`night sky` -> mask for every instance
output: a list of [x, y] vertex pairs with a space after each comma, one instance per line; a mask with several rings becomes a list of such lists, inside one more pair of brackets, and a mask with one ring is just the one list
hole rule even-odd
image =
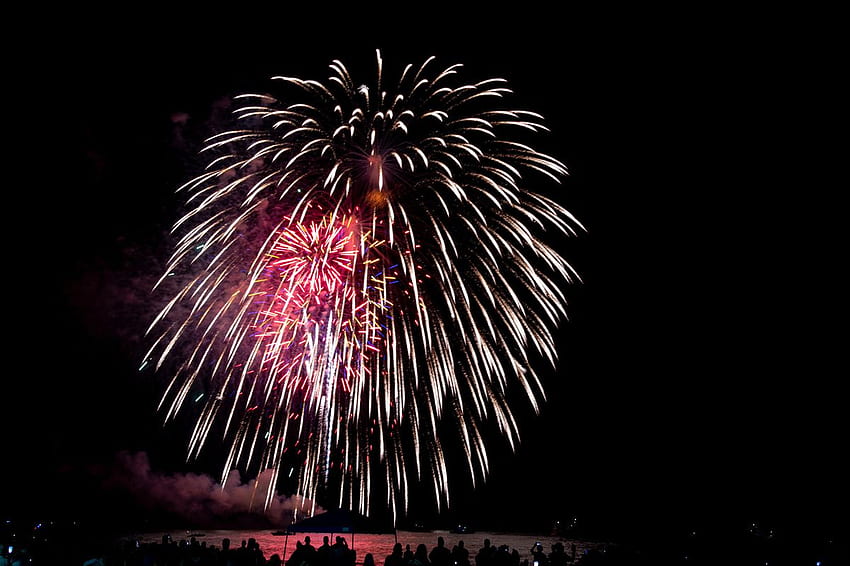
[[[137, 370], [145, 344], [140, 336], [156, 309], [146, 293], [168, 252], [168, 230], [177, 212], [173, 190], [185, 180], [205, 129], [228, 96], [269, 84], [274, 74], [325, 80], [329, 61], [337, 57], [371, 81], [375, 48], [381, 48], [388, 74], [436, 54], [439, 64], [463, 63], [466, 78], [504, 77], [514, 90], [513, 105], [540, 112], [553, 132], [539, 146], [566, 163], [571, 172], [559, 199], [589, 230], [564, 244], [564, 252], [584, 281], [568, 290], [570, 320], [558, 331], [561, 357], [557, 373], [544, 374], [550, 397], [538, 418], [518, 406], [524, 441], [514, 456], [494, 438], [492, 475], [486, 485], [472, 491], [459, 473], [457, 499], [449, 517], [515, 528], [571, 517], [625, 533], [721, 524], [742, 528], [753, 521], [788, 529], [831, 529], [847, 524], [846, 403], [838, 354], [843, 321], [830, 298], [835, 279], [839, 211], [826, 195], [839, 189], [812, 157], [814, 137], [806, 128], [817, 108], [804, 99], [826, 65], [801, 53], [801, 42], [780, 31], [778, 14], [680, 16], [677, 27], [659, 25], [655, 14], [535, 13], [459, 19], [445, 15], [396, 28], [389, 11], [377, 11], [369, 24], [300, 13], [282, 17], [222, 15], [215, 24], [193, 25], [192, 19], [143, 17], [137, 30], [75, 22], [45, 33], [45, 55], [18, 61], [6, 74], [15, 86], [6, 108], [14, 124], [4, 135], [23, 155], [7, 163], [7, 286], [7, 362], [2, 391], [3, 431], [0, 515], [102, 517], [136, 509], [110, 480], [132, 454], [150, 462], [149, 478], [194, 473], [218, 476], [221, 459], [216, 452], [191, 465], [183, 462], [186, 434], [179, 424], [163, 429], [154, 408], [162, 385]], [[828, 54], [831, 36], [823, 34], [808, 50]]]

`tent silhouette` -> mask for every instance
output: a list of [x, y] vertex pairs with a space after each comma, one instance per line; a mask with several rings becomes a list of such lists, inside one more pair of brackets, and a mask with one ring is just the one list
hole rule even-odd
[[292, 524], [288, 528], [289, 532], [302, 533], [349, 533], [353, 532], [377, 534], [392, 533], [395, 528], [376, 520], [354, 512], [340, 509], [324, 512]]

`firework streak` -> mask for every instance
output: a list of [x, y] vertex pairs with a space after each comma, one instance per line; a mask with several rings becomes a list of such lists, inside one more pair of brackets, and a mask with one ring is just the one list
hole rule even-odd
[[334, 503], [369, 514], [376, 485], [394, 516], [406, 512], [411, 488], [424, 482], [434, 489], [438, 508], [449, 503], [449, 472], [439, 431], [447, 422], [464, 454], [473, 485], [489, 473], [483, 426], [494, 422], [513, 450], [520, 436], [508, 391], [520, 391], [536, 412], [546, 396], [534, 363], [557, 364], [553, 332], [566, 316], [563, 287], [578, 276], [542, 235], [569, 236], [584, 228], [566, 209], [526, 186], [533, 180], [561, 182], [568, 172], [562, 163], [519, 140], [546, 130], [538, 113], [494, 107], [511, 93], [502, 78], [454, 86], [461, 64], [432, 72], [433, 56], [419, 67], [406, 66], [394, 93], [384, 91], [381, 53], [377, 52], [377, 76], [372, 86], [358, 86], [340, 61], [331, 62], [328, 83], [274, 76], [288, 96], [237, 95], [236, 128], [211, 137], [201, 153], [210, 157], [206, 170], [178, 190], [187, 194], [186, 212], [173, 227], [179, 239], [157, 288], [170, 296], [148, 331], [153, 344], [145, 359], [172, 376], [159, 407], [168, 422], [187, 404], [206, 397], [189, 442], [188, 458], [195, 458], [210, 438], [223, 438], [230, 447], [223, 471], [273, 469], [276, 475], [265, 501], [270, 501], [277, 481], [296, 473], [298, 495], [315, 502], [332, 483]]

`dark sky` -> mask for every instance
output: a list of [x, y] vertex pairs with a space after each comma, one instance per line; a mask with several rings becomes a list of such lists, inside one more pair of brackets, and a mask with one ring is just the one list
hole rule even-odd
[[[218, 463], [183, 464], [184, 436], [161, 426], [153, 409], [159, 386], [136, 371], [142, 346], [140, 333], [152, 312], [141, 284], [158, 275], [175, 212], [172, 191], [182, 180], [191, 139], [177, 139], [173, 117], [181, 112], [200, 125], [220, 100], [283, 74], [323, 80], [334, 57], [371, 70], [374, 48], [382, 48], [388, 70], [435, 54], [446, 65], [460, 61], [477, 78], [503, 76], [512, 85], [518, 105], [539, 111], [553, 130], [546, 147], [571, 168], [562, 201], [589, 229], [564, 249], [585, 282], [568, 290], [570, 319], [560, 333], [560, 370], [547, 379], [550, 399], [537, 419], [523, 415], [523, 442], [516, 455], [502, 454], [487, 484], [475, 491], [460, 488], [455, 511], [459, 517], [496, 516], [514, 523], [577, 516], [636, 530], [655, 520], [669, 526], [716, 522], [833, 525], [845, 520], [847, 464], [841, 460], [847, 414], [837, 353], [841, 323], [830, 300], [839, 223], [811, 155], [804, 99], [821, 75], [822, 64], [802, 51], [802, 41], [780, 31], [791, 15], [759, 14], [680, 16], [677, 26], [660, 25], [655, 14], [539, 13], [461, 19], [443, 16], [394, 30], [392, 16], [377, 10], [369, 24], [305, 14], [194, 25], [191, 19], [157, 20], [134, 30], [75, 23], [50, 35], [44, 58], [21, 63], [9, 112], [17, 125], [5, 137], [24, 146], [23, 158], [7, 165], [17, 173], [6, 189], [15, 204], [8, 208], [10, 343], [4, 387], [3, 507], [19, 514], [74, 514], [86, 501], [109, 510], [101, 486], [124, 452], [147, 454], [153, 475], [218, 473]], [[831, 38], [825, 33], [808, 52], [829, 53]]]

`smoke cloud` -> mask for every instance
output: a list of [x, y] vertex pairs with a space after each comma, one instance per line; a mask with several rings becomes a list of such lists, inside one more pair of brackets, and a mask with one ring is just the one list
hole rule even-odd
[[143, 452], [119, 452], [116, 457], [114, 465], [103, 483], [107, 490], [128, 496], [144, 511], [152, 517], [183, 521], [195, 527], [225, 527], [274, 525], [279, 526], [291, 523], [296, 515], [300, 517], [305, 513], [322, 512], [320, 508], [312, 509], [312, 502], [297, 496], [288, 497], [275, 495], [266, 509], [265, 504], [266, 495], [272, 475], [272, 470], [263, 471], [256, 479], [243, 483], [237, 470], [232, 471], [223, 486], [208, 475], [195, 473], [164, 473], [153, 470], [148, 455]]

